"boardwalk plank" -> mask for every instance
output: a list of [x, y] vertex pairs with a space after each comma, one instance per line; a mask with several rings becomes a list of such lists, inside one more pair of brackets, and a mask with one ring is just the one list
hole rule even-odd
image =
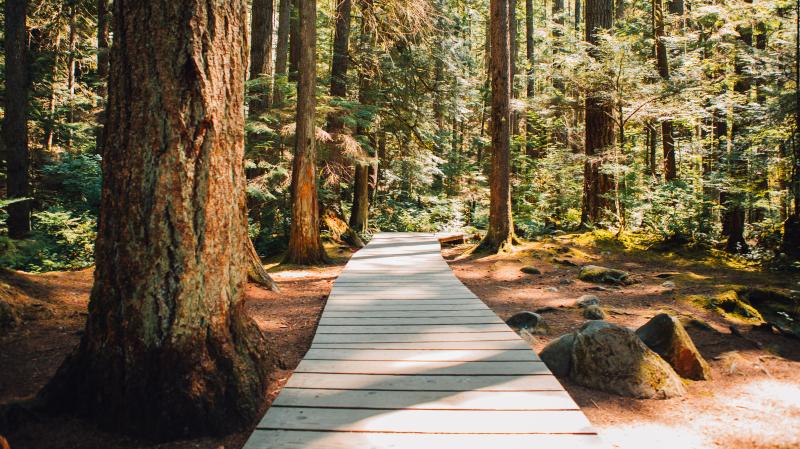
[[550, 374], [543, 362], [537, 361], [487, 361], [471, 362], [449, 361], [442, 362], [424, 361], [381, 361], [339, 360], [335, 361], [325, 360], [313, 360], [305, 359], [300, 362], [295, 372], [314, 373], [372, 374], [437, 375], [463, 375], [467, 376], [500, 375]]
[[310, 373], [294, 373], [286, 384], [287, 387], [302, 388], [366, 389], [378, 390], [451, 391], [564, 391], [556, 378], [551, 375], [483, 376], [439, 376], [419, 375], [415, 376], [401, 375], [330, 374]]
[[503, 361], [535, 361], [539, 358], [530, 349], [502, 350], [493, 349], [489, 350], [429, 350], [423, 351], [419, 349], [382, 349], [378, 350], [360, 349], [323, 349], [312, 347], [305, 355], [304, 360], [352, 360], [373, 361], [396, 360], [419, 361], [449, 361], [472, 362], [484, 360]]

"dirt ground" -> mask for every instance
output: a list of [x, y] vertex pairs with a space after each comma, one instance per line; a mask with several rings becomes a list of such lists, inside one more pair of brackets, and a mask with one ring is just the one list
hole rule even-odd
[[[577, 298], [586, 294], [596, 295], [609, 313], [608, 321], [632, 328], [639, 327], [660, 311], [700, 319], [711, 325], [713, 331], [690, 326], [687, 330], [712, 369], [713, 379], [708, 381], [688, 381], [688, 393], [685, 397], [666, 400], [635, 400], [584, 388], [562, 378], [562, 382], [611, 447], [631, 449], [719, 448], [732, 449], [800, 449], [800, 341], [724, 318], [715, 312], [701, 308], [683, 300], [685, 295], [712, 294], [731, 285], [778, 287], [800, 290], [800, 276], [753, 271], [744, 267], [730, 267], [720, 259], [704, 257], [692, 258], [670, 253], [626, 249], [613, 245], [598, 244], [577, 236], [564, 236], [525, 245], [510, 255], [460, 258], [466, 247], [446, 248], [444, 253], [456, 275], [504, 320], [521, 311], [552, 307], [542, 313], [549, 327], [548, 333], [537, 338], [534, 347], [538, 352], [552, 340], [579, 327], [585, 321], [575, 303]], [[579, 265], [590, 263], [630, 271], [640, 282], [632, 286], [596, 291], [597, 285], [577, 280], [579, 268], [568, 265], [566, 261]], [[655, 275], [673, 273], [669, 280], [676, 284], [675, 290], [661, 286], [666, 280]], [[530, 275], [519, 272], [524, 265], [541, 269], [542, 275]], [[734, 325], [741, 335], [731, 333], [730, 326]]]
[[[611, 447], [636, 449], [763, 448], [800, 448], [800, 345], [799, 341], [735, 322], [682, 300], [683, 295], [714, 293], [726, 284], [777, 286], [800, 289], [798, 276], [758, 272], [744, 267], [732, 267], [716, 260], [687, 258], [673, 254], [638, 251], [586, 241], [576, 236], [565, 236], [523, 246], [512, 255], [459, 258], [467, 247], [445, 248], [444, 253], [458, 277], [504, 319], [520, 311], [552, 307], [542, 314], [550, 327], [547, 334], [538, 337], [533, 347], [540, 351], [549, 341], [580, 326], [585, 321], [573, 304], [578, 297], [588, 293], [596, 295], [609, 313], [609, 321], [634, 328], [661, 311], [698, 318], [710, 324], [713, 330], [687, 329], [712, 368], [713, 380], [688, 383], [688, 396], [667, 400], [636, 400], [590, 390], [560, 379]], [[78, 343], [86, 316], [86, 307], [92, 280], [92, 270], [42, 274], [0, 273], [0, 284], [26, 294], [46, 311], [0, 337], [0, 404], [32, 396], [50, 378], [68, 352]], [[340, 251], [337, 265], [320, 268], [279, 267], [273, 274], [282, 291], [276, 294], [250, 284], [247, 291], [247, 309], [271, 341], [283, 367], [275, 370], [268, 395], [270, 401], [276, 395], [309, 346], [325, 299], [349, 255]], [[247, 430], [221, 439], [205, 438], [157, 444], [104, 432], [77, 418], [61, 417], [39, 417], [8, 434], [12, 449], [165, 449], [239, 449], [251, 431]], [[596, 291], [597, 286], [576, 280], [578, 268], [564, 264], [566, 260], [577, 265], [590, 263], [628, 270], [642, 282], [632, 286]], [[674, 291], [661, 285], [665, 280], [654, 275], [673, 272]], [[540, 276], [520, 273], [521, 266], [535, 266], [543, 272]], [[740, 335], [732, 334], [729, 325], [736, 325]]]
[[[78, 344], [85, 321], [93, 269], [74, 272], [57, 272], [31, 275], [17, 272], [0, 272], [0, 285], [5, 284], [17, 292], [23, 292], [47, 310], [44, 318], [27, 321], [5, 335], [0, 329], [0, 404], [33, 396], [54, 373], [67, 354]], [[274, 267], [271, 274], [281, 290], [276, 294], [250, 283], [246, 292], [247, 310], [267, 336], [282, 366], [274, 370], [268, 392], [268, 404], [277, 394], [310, 345], [322, 310], [333, 283], [348, 259], [349, 251], [328, 248], [337, 261], [334, 265], [314, 268]], [[251, 433], [251, 429], [221, 438], [202, 438], [159, 444], [105, 432], [82, 420], [66, 416], [37, 418], [6, 435], [13, 449], [240, 449]]]

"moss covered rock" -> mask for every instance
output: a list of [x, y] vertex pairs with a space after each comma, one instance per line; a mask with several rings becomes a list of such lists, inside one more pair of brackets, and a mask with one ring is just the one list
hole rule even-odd
[[636, 335], [652, 350], [658, 354], [671, 365], [676, 372], [682, 377], [695, 380], [704, 380], [709, 379], [711, 375], [709, 366], [697, 349], [690, 337], [678, 319], [670, 315], [663, 313], [654, 317], [636, 331]]
[[571, 360], [570, 377], [580, 385], [630, 397], [664, 399], [683, 395], [686, 391], [680, 378], [666, 361], [646, 346], [632, 330], [602, 321], [590, 321], [582, 326], [575, 336]]
[[561, 377], [567, 377], [570, 373], [572, 354], [575, 338], [575, 333], [570, 333], [562, 336], [548, 344], [540, 353], [540, 357], [555, 375]]
[[616, 269], [593, 265], [588, 265], [581, 268], [578, 278], [586, 282], [601, 283], [616, 285], [630, 285], [635, 283], [635, 281], [628, 272]]

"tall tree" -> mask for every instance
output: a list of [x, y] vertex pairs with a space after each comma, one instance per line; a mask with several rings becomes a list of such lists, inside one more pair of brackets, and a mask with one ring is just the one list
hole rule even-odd
[[514, 240], [514, 233], [511, 206], [510, 169], [510, 134], [511, 130], [510, 101], [511, 90], [510, 81], [510, 45], [509, 0], [490, 0], [490, 26], [489, 30], [491, 47], [490, 64], [491, 86], [491, 141], [492, 149], [491, 164], [489, 224], [487, 233], [477, 249], [481, 251], [498, 252], [510, 248]]
[[109, 59], [111, 16], [112, 0], [97, 0], [97, 73], [99, 82], [97, 92], [102, 102], [102, 106], [97, 116], [98, 124], [96, 135], [96, 150], [98, 154], [101, 153], [101, 147], [103, 140], [103, 131], [105, 120], [105, 105], [108, 89]]
[[80, 343], [41, 393], [41, 399], [55, 408], [69, 408], [92, 418], [105, 427], [164, 439], [192, 434], [221, 433], [247, 427], [262, 409], [268, 365], [266, 342], [253, 321], [245, 314], [243, 298], [246, 279], [247, 224], [244, 165], [244, 84], [247, 59], [246, 1], [174, 0], [170, 2], [115, 2], [107, 129], [102, 155], [103, 185], [96, 255], [95, 281], [90, 300], [88, 321]]
[[[5, 33], [4, 37], [5, 63], [5, 117], [3, 121], [3, 136], [6, 154], [6, 194], [9, 199], [30, 197], [31, 192], [29, 171], [30, 159], [28, 141], [29, 62], [27, 48], [27, 0], [5, 0]], [[20, 239], [29, 235], [31, 228], [30, 218], [31, 212], [30, 201], [22, 200], [8, 206], [8, 233], [11, 238]]]
[[[615, 132], [614, 105], [595, 92], [588, 92], [585, 101], [585, 153], [583, 198], [581, 221], [584, 225], [600, 221], [608, 204], [606, 196], [613, 188], [613, 183], [610, 176], [602, 172], [602, 166], [603, 152], [616, 143]], [[598, 34], [605, 30], [609, 30], [613, 26], [614, 10], [613, 0], [587, 0], [585, 4], [585, 40], [594, 47], [599, 44]], [[596, 52], [592, 51], [595, 56], [599, 57]]]
[[260, 80], [251, 94], [251, 99], [248, 105], [250, 118], [256, 118], [263, 114], [271, 106], [271, 88], [270, 79], [272, 75], [272, 60], [273, 16], [274, 4], [273, 0], [252, 0], [250, 63], [249, 74], [251, 80]]
[[[800, 33], [795, 33], [795, 50], [794, 73], [795, 80], [794, 129], [791, 158], [790, 185], [789, 191], [792, 196], [794, 209], [792, 214], [788, 216], [783, 225], [783, 236], [780, 250], [793, 259], [800, 260]], [[795, 29], [800, 31], [800, 0], [795, 3]]]
[[[652, 0], [652, 13], [656, 62], [657, 69], [660, 76], [667, 83], [670, 78], [670, 71], [667, 51], [665, 43], [664, 11], [663, 4], [663, 0]], [[675, 149], [673, 131], [673, 121], [668, 118], [661, 121], [662, 140], [665, 181], [670, 182], [677, 178], [677, 171]]]
[[[527, 69], [526, 76], [526, 96], [529, 103], [533, 101], [535, 93], [535, 64], [534, 19], [533, 0], [525, 0], [525, 12], [526, 30], [525, 28]], [[526, 154], [532, 157], [541, 156], [536, 154], [532, 138], [534, 133], [534, 124], [532, 118], [526, 115]]]
[[298, 76], [295, 145], [292, 173], [292, 215], [289, 244], [285, 262], [306, 265], [327, 263], [327, 256], [323, 247], [319, 230], [319, 218], [316, 167], [315, 116], [316, 101], [315, 97], [316, 79], [316, 0], [297, 0], [299, 4], [298, 19]]
[[279, 0], [279, 9], [275, 64], [275, 77], [273, 93], [273, 106], [280, 107], [284, 101], [284, 94], [283, 87], [287, 80], [287, 64], [289, 48], [289, 36], [291, 5], [291, 0]]
[[[347, 74], [350, 56], [349, 53], [349, 44], [351, 25], [351, 10], [352, 4], [351, 0], [336, 0], [336, 14], [330, 84], [330, 96], [336, 98], [344, 98], [347, 94]], [[343, 127], [343, 123], [338, 112], [332, 112], [327, 119], [327, 130], [331, 133], [337, 133], [341, 131]]]
[[289, 59], [288, 80], [291, 82], [298, 82], [299, 61], [302, 43], [302, 38], [300, 35], [302, 32], [299, 14], [300, 2], [303, 0], [290, 0], [289, 33]]

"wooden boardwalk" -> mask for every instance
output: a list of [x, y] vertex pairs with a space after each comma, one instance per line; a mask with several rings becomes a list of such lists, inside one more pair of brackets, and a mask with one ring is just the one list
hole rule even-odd
[[604, 447], [583, 413], [529, 346], [457, 279], [441, 256], [439, 243], [433, 234], [403, 233], [380, 233], [352, 258], [334, 285], [310, 349], [245, 445], [246, 449], [280, 449], [289, 448], [322, 449], [459, 449], [490, 448], [507, 449], [562, 448], [576, 449]]

